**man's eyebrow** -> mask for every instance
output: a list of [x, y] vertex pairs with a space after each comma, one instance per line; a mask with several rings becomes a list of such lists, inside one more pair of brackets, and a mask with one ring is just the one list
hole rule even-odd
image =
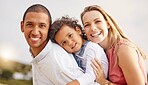
[[46, 23], [41, 23], [43, 22], [39, 23], [42, 24], [46, 25]]
[[31, 21], [27, 21], [26, 23], [33, 23]]

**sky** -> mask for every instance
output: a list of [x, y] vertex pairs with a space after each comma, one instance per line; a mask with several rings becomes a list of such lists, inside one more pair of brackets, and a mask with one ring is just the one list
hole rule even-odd
[[[32, 57], [30, 55], [29, 51], [29, 47], [20, 29], [20, 22], [26, 9], [30, 6], [34, 4], [41, 4], [45, 6], [50, 10], [52, 17], [53, 21], [58, 18], [62, 16], [68, 15], [77, 19], [81, 22], [80, 19], [80, 15], [84, 7], [91, 5], [100, 5], [105, 10], [115, 19], [118, 24], [130, 39], [141, 48], [143, 49], [146, 54], [148, 54], [148, 44], [147, 46], [148, 40], [148, 33], [147, 35], [148, 29], [147, 30], [148, 24], [148, 0], [0, 0], [0, 57], [5, 57], [6, 59], [10, 59], [24, 63], [28, 64], [32, 61]], [[148, 71], [148, 60], [147, 58], [146, 64], [147, 68], [147, 73]]]

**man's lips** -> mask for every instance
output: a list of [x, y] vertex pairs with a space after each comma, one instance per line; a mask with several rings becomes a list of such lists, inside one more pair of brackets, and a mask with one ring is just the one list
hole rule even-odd
[[29, 38], [33, 41], [37, 41], [41, 38], [37, 37], [31, 37]]

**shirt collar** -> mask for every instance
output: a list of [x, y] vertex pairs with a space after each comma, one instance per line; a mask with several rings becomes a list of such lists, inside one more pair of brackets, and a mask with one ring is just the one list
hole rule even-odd
[[[45, 58], [47, 54], [51, 49], [52, 47], [52, 43], [50, 39], [42, 51], [34, 58], [33, 59], [31, 62], [33, 63], [34, 62], [38, 62]], [[30, 49], [31, 55], [32, 53]], [[32, 56], [33, 56], [33, 55], [32, 54]]]
[[81, 48], [78, 52], [75, 53], [76, 56], [82, 57], [83, 54], [86, 46], [87, 46], [87, 43], [91, 41], [87, 41], [84, 43], [83, 44]]

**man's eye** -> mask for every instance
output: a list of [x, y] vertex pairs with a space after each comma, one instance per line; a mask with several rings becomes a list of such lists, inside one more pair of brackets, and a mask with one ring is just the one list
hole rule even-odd
[[33, 26], [31, 23], [29, 23], [25, 25], [28, 26], [30, 27]]
[[43, 28], [47, 26], [45, 24], [41, 24], [40, 27]]

